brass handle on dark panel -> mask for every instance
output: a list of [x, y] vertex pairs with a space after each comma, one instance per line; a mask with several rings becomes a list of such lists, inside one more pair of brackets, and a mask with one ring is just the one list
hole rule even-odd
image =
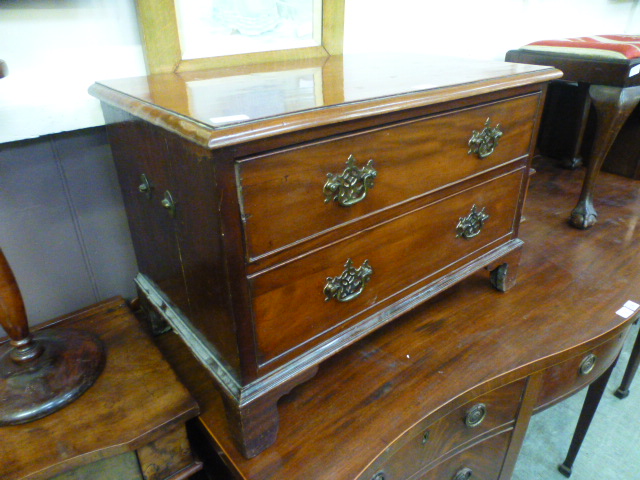
[[457, 472], [453, 478], [453, 480], [468, 480], [472, 478], [473, 472], [471, 469], [467, 468], [463, 468]]
[[483, 130], [479, 131], [473, 130], [472, 135], [468, 142], [469, 149], [467, 154], [476, 154], [481, 159], [488, 157], [494, 152], [500, 138], [503, 134], [499, 124], [494, 127], [490, 127], [491, 119], [487, 118]]
[[594, 353], [590, 353], [583, 359], [580, 365], [580, 369], [579, 370], [581, 375], [586, 375], [590, 373], [594, 368], [597, 362], [597, 357]]
[[342, 206], [348, 207], [357, 203], [365, 199], [369, 190], [374, 186], [374, 180], [377, 176], [377, 172], [373, 166], [373, 160], [369, 160], [367, 164], [362, 167], [358, 167], [354, 156], [350, 155], [347, 161], [345, 170], [340, 174], [327, 173], [328, 179], [323, 188], [323, 192], [325, 196], [325, 204], [333, 200]]
[[355, 299], [363, 292], [374, 271], [367, 260], [364, 261], [361, 267], [355, 268], [352, 259], [348, 259], [345, 265], [345, 269], [339, 276], [327, 278], [327, 282], [323, 290], [325, 297], [325, 302], [334, 299], [340, 302], [346, 302]]
[[145, 194], [145, 195], [149, 200], [151, 197], [153, 186], [152, 184], [147, 177], [144, 173], [140, 175], [140, 184], [138, 187], [139, 192]]
[[478, 403], [469, 409], [465, 417], [465, 425], [470, 428], [474, 428], [480, 426], [486, 417], [487, 413], [487, 409], [486, 405], [482, 403]]
[[459, 221], [456, 227], [457, 237], [468, 239], [475, 237], [480, 233], [485, 223], [490, 217], [485, 211], [484, 206], [479, 212], [475, 204], [474, 204], [471, 209], [470, 213], [464, 217], [460, 217]]
[[168, 190], [164, 192], [164, 197], [161, 202], [162, 207], [166, 209], [171, 217], [175, 217], [175, 202], [170, 192]]

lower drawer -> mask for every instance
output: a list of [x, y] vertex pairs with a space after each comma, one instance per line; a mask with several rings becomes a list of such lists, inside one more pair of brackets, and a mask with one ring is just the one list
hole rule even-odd
[[[259, 358], [262, 365], [287, 352], [299, 354], [311, 347], [305, 343], [313, 339], [313, 344], [329, 337], [337, 327], [345, 328], [360, 319], [378, 312], [393, 301], [398, 301], [443, 276], [447, 271], [470, 262], [481, 254], [501, 245], [512, 237], [524, 170], [521, 168], [448, 197], [438, 199], [402, 216], [362, 231], [340, 242], [260, 274], [250, 280], [253, 297], [253, 310]], [[474, 209], [478, 214], [484, 208], [489, 217], [476, 235], [462, 235], [457, 228], [461, 218], [469, 216]], [[345, 292], [361, 289], [361, 293], [348, 298], [328, 298], [327, 288], [338, 290], [343, 287]], [[371, 270], [368, 283], [360, 277], [367, 268]], [[352, 268], [345, 267], [348, 261], [352, 261]]]
[[621, 350], [625, 336], [624, 332], [583, 354], [573, 357], [566, 361], [545, 370], [543, 374], [543, 385], [538, 397], [535, 409], [537, 411], [542, 410], [597, 379], [612, 363]]
[[[445, 461], [424, 473], [419, 473], [405, 480], [498, 480], [511, 437], [511, 432], [505, 432], [482, 442]], [[379, 480], [389, 480], [384, 477]]]
[[410, 478], [418, 472], [422, 471], [439, 458], [450, 452], [461, 449], [493, 433], [512, 429], [524, 390], [525, 380], [520, 380], [482, 395], [465, 404], [434, 422], [431, 416], [416, 425], [386, 449], [358, 480], [368, 480], [376, 474], [383, 474], [386, 480], [396, 480]]

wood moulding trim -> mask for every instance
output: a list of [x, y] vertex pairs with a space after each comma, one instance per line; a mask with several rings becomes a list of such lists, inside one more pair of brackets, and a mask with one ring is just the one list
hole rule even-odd
[[286, 393], [291, 387], [291, 382], [308, 377], [308, 373], [316, 368], [321, 362], [360, 339], [370, 332], [384, 325], [480, 269], [494, 264], [509, 253], [522, 247], [523, 241], [516, 238], [493, 250], [412, 294], [409, 300], [403, 299], [390, 305], [384, 309], [334, 336], [292, 360], [246, 385], [240, 385], [219, 359], [215, 349], [202, 339], [184, 315], [160, 290], [156, 285], [143, 274], [138, 274], [135, 281], [140, 290], [156, 310], [171, 326], [199, 361], [212, 376], [227, 397], [234, 400], [240, 408], [262, 397], [282, 390]]
[[466, 84], [390, 96], [368, 101], [346, 103], [317, 109], [312, 116], [304, 111], [257, 120], [220, 128], [215, 128], [188, 117], [117, 91], [105, 85], [97, 83], [90, 87], [89, 92], [107, 104], [123, 109], [131, 114], [209, 149], [221, 148], [327, 125], [350, 121], [428, 106], [435, 105], [540, 83], [555, 79], [560, 76], [560, 71], [551, 68], [537, 72], [514, 75], [502, 78]]

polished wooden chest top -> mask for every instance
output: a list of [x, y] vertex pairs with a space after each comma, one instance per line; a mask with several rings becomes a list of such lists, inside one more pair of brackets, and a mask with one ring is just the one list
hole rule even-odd
[[131, 227], [140, 271], [137, 282], [144, 307], [154, 319], [167, 321], [185, 340], [225, 394], [228, 415], [246, 455], [252, 457], [274, 441], [278, 426], [277, 399], [313, 374], [323, 360], [476, 271], [487, 267], [495, 287], [504, 291], [514, 285], [522, 242], [518, 237], [519, 220], [527, 186], [530, 157], [547, 82], [561, 74], [552, 68], [395, 55], [333, 57], [328, 59], [111, 81], [94, 85], [90, 91], [101, 99]]

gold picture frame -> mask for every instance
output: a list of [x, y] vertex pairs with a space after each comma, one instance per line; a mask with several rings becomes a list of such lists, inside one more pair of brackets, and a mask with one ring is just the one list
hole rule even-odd
[[218, 56], [203, 58], [187, 59], [183, 57], [179, 33], [179, 24], [176, 12], [176, 0], [137, 0], [136, 2], [147, 68], [150, 74], [159, 73], [191, 71], [223, 66], [227, 67], [276, 61], [305, 59], [342, 54], [344, 27], [344, 0], [322, 0], [321, 13], [322, 11], [321, 40], [320, 45], [316, 46]]

